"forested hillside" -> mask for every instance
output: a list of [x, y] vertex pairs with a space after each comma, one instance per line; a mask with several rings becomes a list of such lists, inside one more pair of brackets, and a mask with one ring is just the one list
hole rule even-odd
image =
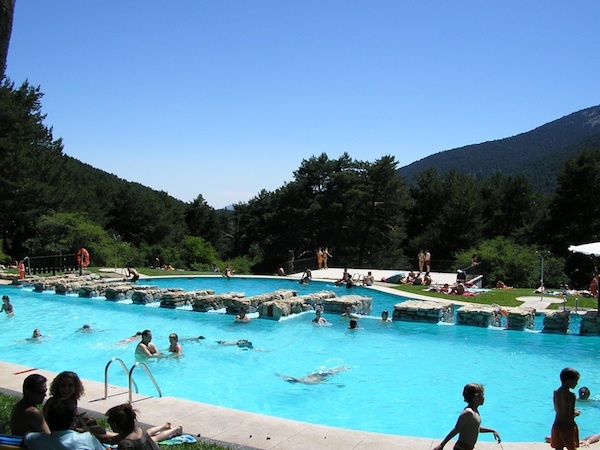
[[430, 156], [399, 169], [399, 174], [411, 181], [425, 169], [434, 168], [443, 175], [452, 169], [475, 176], [482, 179], [496, 173], [511, 175], [523, 174], [538, 193], [551, 194], [556, 188], [556, 178], [561, 168], [568, 159], [579, 154], [583, 148], [600, 148], [600, 106], [595, 106], [571, 114], [541, 126], [531, 131], [507, 138], [444, 151]]
[[[572, 126], [563, 138], [557, 130], [565, 128], [554, 124], [551, 138], [536, 130], [542, 142], [561, 142], [558, 152], [568, 148], [573, 157], [563, 163], [555, 179], [556, 191], [546, 195], [537, 194], [528, 179], [517, 171], [481, 178], [456, 170], [442, 172], [432, 167], [415, 175], [411, 185], [399, 176], [396, 158], [386, 154], [373, 161], [357, 161], [347, 154], [332, 160], [325, 154], [304, 159], [290, 181], [274, 191], [261, 191], [247, 203], [235, 205], [234, 211], [214, 211], [201, 196], [186, 204], [164, 193], [121, 179], [64, 155], [62, 141], [53, 136], [52, 129], [44, 123], [41, 90], [26, 83], [16, 87], [6, 79], [0, 88], [0, 231], [2, 235], [0, 262], [6, 263], [28, 256], [75, 253], [81, 246], [89, 249], [93, 265], [149, 267], [157, 262], [191, 270], [210, 270], [213, 265], [232, 264], [237, 273], [273, 273], [293, 255], [297, 271], [315, 264], [315, 249], [327, 246], [331, 254], [330, 265], [400, 269], [415, 268], [418, 250], [428, 249], [433, 256], [433, 271], [452, 271], [469, 265], [473, 254], [477, 254], [489, 285], [500, 279], [514, 286], [533, 286], [539, 281], [539, 262], [536, 252], [550, 250], [553, 255], [545, 260], [545, 279], [557, 286], [565, 281], [585, 286], [594, 267], [591, 259], [567, 254], [568, 245], [600, 240], [600, 204], [593, 197], [600, 189], [600, 153], [597, 134], [577, 140], [573, 137], [585, 134], [583, 122]], [[527, 140], [520, 141], [520, 152], [529, 152]], [[542, 146], [531, 144], [533, 154]], [[597, 117], [596, 107], [587, 118]], [[538, 171], [548, 171], [537, 162]]]

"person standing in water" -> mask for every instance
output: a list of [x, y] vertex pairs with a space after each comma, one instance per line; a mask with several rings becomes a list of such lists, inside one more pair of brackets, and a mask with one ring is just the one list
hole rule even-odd
[[14, 315], [14, 310], [13, 306], [10, 301], [10, 298], [6, 295], [5, 294], [2, 298], [3, 303], [1, 308], [0, 309], [0, 313], [4, 311], [7, 315], [11, 316]]
[[154, 357], [158, 357], [162, 356], [160, 352], [152, 342], [152, 332], [149, 330], [144, 330], [142, 333], [142, 338], [141, 342], [137, 346], [135, 352], [137, 356]]

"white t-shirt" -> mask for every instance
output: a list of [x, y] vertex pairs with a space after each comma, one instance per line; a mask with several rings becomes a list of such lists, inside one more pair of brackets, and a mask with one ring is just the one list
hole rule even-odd
[[73, 430], [62, 430], [53, 432], [51, 434], [39, 433], [30, 433], [25, 436], [23, 442], [27, 448], [35, 450], [106, 450], [97, 438], [88, 432], [80, 433]]

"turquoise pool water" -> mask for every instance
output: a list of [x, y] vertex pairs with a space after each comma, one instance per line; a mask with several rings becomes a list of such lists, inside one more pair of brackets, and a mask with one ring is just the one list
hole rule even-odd
[[[203, 335], [207, 339], [197, 342], [183, 342], [184, 356], [180, 359], [165, 359], [149, 362], [150, 368], [165, 395], [255, 412], [339, 427], [394, 434], [442, 438], [453, 425], [463, 407], [462, 388], [467, 382], [480, 382], [486, 386], [486, 403], [481, 409], [484, 424], [497, 428], [505, 441], [540, 441], [548, 434], [553, 420], [552, 391], [559, 385], [558, 374], [564, 366], [573, 366], [582, 373], [580, 384], [591, 388], [593, 401], [577, 404], [582, 413], [578, 420], [582, 436], [597, 432], [600, 421], [600, 397], [598, 393], [600, 338], [594, 337], [566, 336], [504, 330], [401, 322], [382, 324], [374, 317], [360, 319], [362, 329], [350, 332], [345, 321], [337, 315], [325, 314], [332, 326], [315, 327], [310, 324], [313, 314], [304, 314], [281, 322], [259, 319], [243, 324], [235, 323], [230, 315], [168, 309], [59, 295], [1, 286], [0, 293], [10, 295], [16, 313], [14, 317], [0, 316], [0, 350], [3, 360], [54, 371], [75, 370], [84, 378], [103, 381], [104, 367], [110, 358], [119, 357], [129, 366], [133, 365], [135, 344], [115, 345], [118, 341], [144, 328], [152, 329], [156, 346], [164, 351], [168, 346], [168, 334], [175, 331], [182, 337]], [[298, 289], [302, 293], [331, 288], [343, 296], [347, 289], [314, 282], [306, 287], [285, 279], [236, 279], [217, 278], [153, 280], [151, 284], [196, 289], [211, 288], [218, 292], [243, 292], [250, 295], [286, 288]], [[282, 374], [301, 377], [313, 371], [344, 365], [349, 366], [349, 371], [339, 373], [321, 385], [289, 384], [274, 374]], [[375, 315], [401, 301], [398, 297], [363, 289], [353, 292], [372, 295]], [[257, 351], [217, 345], [216, 340], [250, 339]], [[143, 394], [156, 395], [154, 388], [141, 370], [134, 376]], [[127, 386], [126, 379], [119, 368], [111, 366], [110, 383]], [[50, 336], [37, 341], [27, 340], [35, 327]], [[84, 333], [76, 331], [85, 323], [92, 325], [96, 332]]]

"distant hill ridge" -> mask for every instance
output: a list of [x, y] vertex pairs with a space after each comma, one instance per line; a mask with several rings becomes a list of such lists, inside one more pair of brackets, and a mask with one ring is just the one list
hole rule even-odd
[[556, 176], [566, 160], [577, 155], [586, 148], [600, 148], [600, 105], [573, 113], [529, 131], [512, 137], [470, 145], [437, 153], [398, 169], [398, 174], [405, 177], [412, 182], [418, 174], [427, 169], [435, 167], [440, 174], [445, 174], [451, 169], [470, 174], [479, 178], [485, 178], [497, 172], [509, 175], [523, 174], [527, 177], [535, 190], [544, 193], [552, 192], [556, 187]]

